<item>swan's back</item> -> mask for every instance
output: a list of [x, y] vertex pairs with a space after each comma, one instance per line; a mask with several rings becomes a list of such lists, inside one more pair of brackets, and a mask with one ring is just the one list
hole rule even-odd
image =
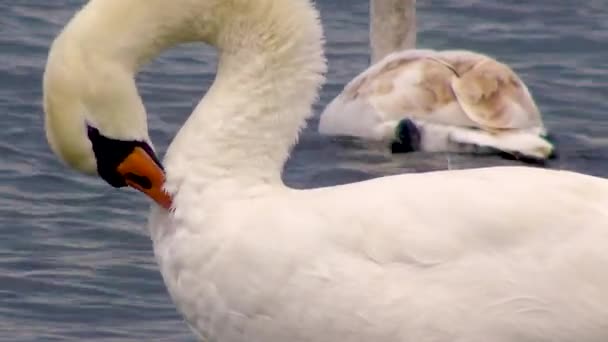
[[[542, 127], [542, 119], [533, 99], [525, 85], [510, 67], [487, 56], [469, 51], [454, 50], [444, 51], [422, 50], [406, 50], [391, 54], [356, 77], [344, 89], [327, 107], [321, 115], [320, 131], [325, 134], [337, 134], [354, 135], [370, 138], [374, 134], [360, 134], [363, 128], [355, 129], [351, 127], [373, 122], [377, 125], [406, 118], [419, 119], [429, 123], [476, 128], [489, 131], [515, 129], [520, 130], [538, 127]], [[368, 132], [374, 127], [367, 127]]]
[[[201, 229], [193, 232], [182, 231], [155, 244], [161, 269], [180, 268], [179, 277], [172, 278], [171, 272], [165, 270], [165, 280], [178, 303], [193, 303], [180, 306], [193, 309], [185, 314], [197, 331], [208, 331], [210, 339], [265, 341], [430, 341], [518, 341], [601, 341], [608, 333], [608, 275], [598, 270], [608, 269], [608, 185], [605, 180], [571, 173], [523, 168], [493, 168], [487, 169], [395, 176], [342, 186], [303, 191], [283, 190], [218, 206], [202, 206], [199, 211], [214, 213], [184, 226]], [[196, 297], [180, 297], [177, 288], [197, 288]]]
[[[367, 316], [377, 318], [374, 324], [396, 331], [394, 341], [557, 341], [602, 341], [608, 333], [608, 294], [603, 290], [608, 284], [608, 259], [608, 184], [605, 180], [572, 173], [518, 168], [495, 168], [391, 177], [356, 185], [326, 202], [335, 203], [331, 210], [344, 222], [352, 222], [348, 227], [341, 227], [341, 231], [356, 230], [360, 239], [341, 249], [353, 258], [351, 282], [361, 281], [369, 292], [360, 301], [371, 303]], [[336, 241], [349, 241], [341, 236]]]

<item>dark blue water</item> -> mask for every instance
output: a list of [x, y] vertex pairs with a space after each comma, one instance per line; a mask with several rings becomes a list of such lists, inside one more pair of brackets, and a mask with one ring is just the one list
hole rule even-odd
[[[97, 179], [81, 176], [61, 165], [50, 152], [44, 137], [41, 103], [41, 77], [49, 44], [60, 28], [84, 1], [68, 0], [1, 0], [0, 5], [0, 147], [0, 341], [195, 341], [169, 300], [156, 267], [144, 228], [149, 202], [136, 192], [112, 189]], [[479, 50], [509, 63], [529, 85], [544, 115], [548, 127], [557, 137], [562, 156], [549, 167], [575, 170], [608, 177], [608, 0], [509, 1], [495, 0], [419, 0], [419, 46], [431, 48], [462, 48]], [[393, 157], [383, 150], [352, 140], [334, 141], [314, 134], [316, 118], [310, 123], [286, 168], [285, 181], [296, 187], [336, 184], [388, 174], [452, 168], [461, 168], [512, 163], [498, 158], [447, 154], [415, 154]], [[191, 45], [168, 52], [146, 68], [138, 80], [148, 109], [153, 139], [161, 153], [211, 82], [216, 60], [212, 49]], [[368, 5], [366, 0], [317, 0], [326, 30], [330, 71], [322, 95], [322, 105], [338, 93], [342, 85], [366, 67], [369, 58], [367, 40]]]

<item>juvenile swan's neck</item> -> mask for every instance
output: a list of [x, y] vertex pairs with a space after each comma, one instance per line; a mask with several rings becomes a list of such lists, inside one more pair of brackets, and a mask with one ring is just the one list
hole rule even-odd
[[282, 168], [297, 137], [311, 111], [311, 106], [317, 95], [325, 70], [322, 30], [315, 10], [308, 0], [233, 0], [229, 1], [161, 0], [106, 0], [94, 2], [98, 8], [86, 8], [80, 13], [80, 21], [90, 28], [81, 40], [114, 62], [123, 64], [126, 71], [134, 74], [141, 66], [165, 49], [182, 42], [202, 41], [218, 47], [219, 63], [215, 81], [173, 141], [165, 158], [168, 191], [174, 192], [183, 185], [203, 186], [224, 180], [240, 183], [280, 183]]
[[405, 49], [413, 49], [416, 45], [416, 0], [370, 0], [370, 31], [371, 63], [376, 63], [390, 53]]

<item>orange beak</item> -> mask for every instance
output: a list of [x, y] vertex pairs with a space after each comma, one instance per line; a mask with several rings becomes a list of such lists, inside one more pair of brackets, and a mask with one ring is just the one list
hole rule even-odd
[[170, 209], [172, 204], [172, 198], [163, 190], [163, 186], [165, 179], [164, 171], [142, 147], [135, 147], [132, 153], [128, 155], [118, 167], [117, 172], [123, 176], [128, 186], [136, 189], [142, 192], [155, 201], [157, 204], [166, 209]]

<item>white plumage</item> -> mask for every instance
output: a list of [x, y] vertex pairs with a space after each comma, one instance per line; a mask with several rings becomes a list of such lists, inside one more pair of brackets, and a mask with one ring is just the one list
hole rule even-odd
[[197, 39], [216, 45], [221, 53], [216, 81], [174, 139], [165, 157], [166, 189], [174, 200], [170, 211], [154, 206], [149, 226], [158, 265], [173, 301], [195, 333], [204, 341], [236, 342], [311, 341], [445, 342], [604, 341], [608, 333], [608, 181], [575, 173], [529, 168], [493, 168], [393, 176], [347, 185], [307, 190], [290, 189], [280, 180], [283, 165], [323, 81], [322, 30], [309, 0], [173, 0], [91, 0], [70, 23], [52, 46], [44, 82], [47, 134], [55, 152], [70, 165], [84, 172], [91, 172], [89, 160], [97, 160], [86, 134], [76, 128], [93, 122], [101, 134], [112, 139], [148, 141], [143, 106], [131, 83], [140, 64], [174, 44]]

